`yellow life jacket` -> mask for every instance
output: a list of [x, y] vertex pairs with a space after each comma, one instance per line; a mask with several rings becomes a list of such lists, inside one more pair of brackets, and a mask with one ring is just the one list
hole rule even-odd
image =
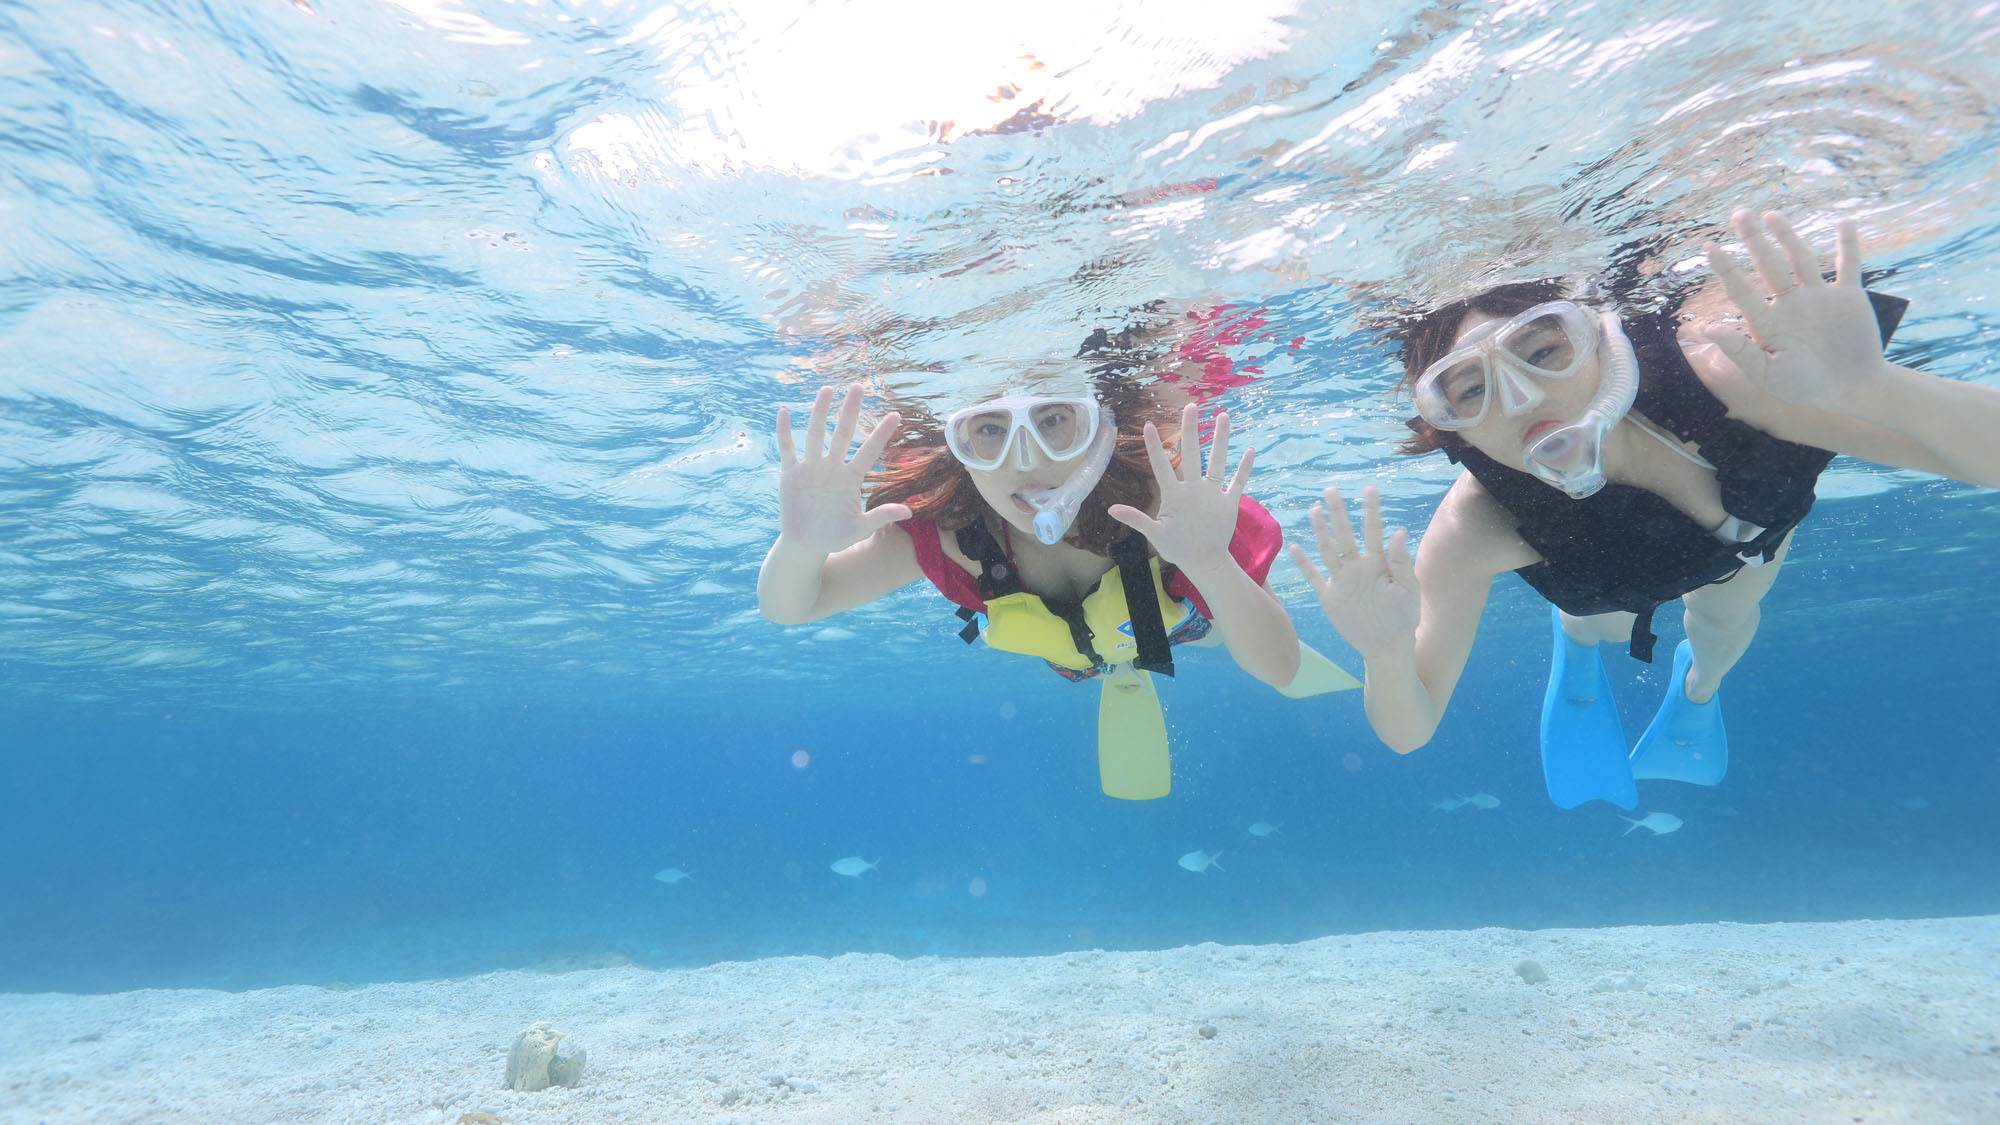
[[[1051, 609], [1039, 595], [1022, 591], [987, 600], [985, 639], [992, 648], [1040, 657], [1048, 662], [1077, 671], [1087, 671], [1098, 665], [1080, 649], [1069, 621]], [[1092, 648], [1103, 664], [1115, 665], [1130, 662], [1138, 656], [1125, 589], [1116, 567], [1109, 568], [1080, 603], [1080, 616]], [[1157, 600], [1159, 617], [1169, 635], [1196, 612], [1190, 603], [1166, 594], [1158, 557], [1148, 560], [1152, 590]]]
[[[1171, 633], [1196, 612], [1190, 604], [1166, 594], [1159, 559], [1151, 556], [1142, 536], [1134, 532], [1112, 546], [1113, 564], [1077, 605], [1053, 604], [1023, 588], [1011, 562], [982, 523], [973, 523], [957, 532], [960, 550], [980, 564], [980, 590], [987, 607], [984, 622], [987, 641], [994, 648], [1041, 657], [1058, 668], [1076, 672], [1102, 671], [1122, 663], [1172, 676]], [[962, 608], [959, 615], [969, 622], [961, 637], [969, 642], [981, 631], [974, 611]], [[1153, 605], [1139, 604], [1136, 623], [1131, 595], [1150, 596]]]

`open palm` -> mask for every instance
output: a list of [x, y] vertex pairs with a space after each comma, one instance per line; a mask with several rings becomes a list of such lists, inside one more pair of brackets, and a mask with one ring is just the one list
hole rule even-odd
[[1885, 363], [1874, 311], [1861, 283], [1861, 249], [1858, 231], [1852, 219], [1839, 222], [1835, 280], [1825, 281], [1814, 251], [1783, 216], [1771, 211], [1761, 217], [1739, 208], [1731, 218], [1754, 267], [1754, 275], [1743, 270], [1717, 246], [1708, 247], [1708, 257], [1730, 299], [1742, 315], [1749, 339], [1720, 326], [1708, 333], [1748, 382], [1786, 403], [1835, 409], [1848, 396], [1883, 376]]
[[1230, 427], [1228, 412], [1218, 412], [1204, 472], [1197, 426], [1197, 405], [1190, 402], [1183, 410], [1179, 440], [1181, 455], [1178, 467], [1170, 457], [1156, 427], [1150, 422], [1144, 427], [1144, 439], [1159, 494], [1157, 518], [1128, 505], [1112, 505], [1107, 512], [1113, 518], [1145, 534], [1160, 558], [1194, 575], [1228, 563], [1240, 505], [1255, 457], [1254, 449], [1246, 452], [1226, 487], [1222, 481], [1228, 450]]
[[1311, 516], [1324, 573], [1296, 543], [1288, 547], [1294, 562], [1306, 578], [1327, 620], [1367, 661], [1412, 646], [1419, 619], [1419, 589], [1405, 529], [1399, 529], [1384, 543], [1379, 491], [1372, 483], [1364, 492], [1363, 537], [1358, 545], [1339, 489], [1327, 487], [1323, 503], [1314, 505]]
[[845, 456], [858, 426], [863, 388], [856, 384], [847, 387], [829, 442], [826, 427], [834, 390], [824, 386], [816, 396], [808, 422], [803, 457], [795, 449], [788, 406], [779, 408], [776, 435], [781, 459], [780, 496], [781, 536], [804, 549], [831, 554], [866, 539], [883, 526], [911, 516], [907, 506], [892, 503], [868, 511], [861, 491], [867, 474], [900, 426], [900, 416], [893, 412], [864, 437], [851, 458]]

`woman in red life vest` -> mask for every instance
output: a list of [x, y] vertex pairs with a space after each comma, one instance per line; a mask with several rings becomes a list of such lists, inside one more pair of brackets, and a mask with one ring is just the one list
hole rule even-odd
[[[1204, 471], [1193, 402], [1183, 408], [1170, 452], [1154, 390], [1129, 378], [1100, 376], [1059, 381], [1027, 393], [970, 396], [942, 418], [918, 416], [905, 435], [902, 414], [891, 411], [873, 430], [860, 428], [861, 387], [850, 386], [835, 415], [832, 388], [821, 389], [813, 405], [800, 452], [786, 407], [779, 411], [781, 529], [758, 578], [760, 611], [781, 625], [813, 621], [872, 601], [923, 578], [959, 607], [968, 642], [982, 630], [992, 647], [1039, 656], [1069, 680], [1100, 679], [1099, 769], [1106, 793], [1135, 800], [1165, 795], [1169, 779], [1164, 726], [1150, 673], [1172, 674], [1171, 645], [1220, 643], [1249, 675], [1288, 692], [1335, 690], [1341, 674], [1318, 661], [1302, 677], [1300, 648], [1286, 611], [1263, 583], [1282, 537], [1274, 519], [1244, 492], [1255, 451], [1224, 481], [1230, 436], [1228, 413], [1218, 413]], [[851, 458], [845, 454], [858, 432], [861, 443]]]

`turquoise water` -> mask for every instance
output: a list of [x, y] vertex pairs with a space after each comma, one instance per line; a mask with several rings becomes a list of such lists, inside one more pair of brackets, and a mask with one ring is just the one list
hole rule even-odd
[[[959, 644], [943, 601], [920, 587], [818, 626], [781, 630], [754, 612], [754, 571], [776, 528], [772, 414], [834, 380], [921, 400], [1066, 362], [1090, 328], [1125, 324], [1146, 301], [1224, 313], [1230, 408], [1261, 452], [1253, 490], [1293, 532], [1321, 485], [1383, 479], [1395, 519], [1420, 526], [1452, 470], [1387, 454], [1402, 417], [1370, 318], [1502, 278], [1601, 269], [1662, 294], [1736, 202], [1784, 207], [1822, 236], [1836, 213], [1862, 220], [1877, 287], [1913, 299], [1896, 358], [1992, 386], [1996, 8], [1953, 5], [1632, 6], [1343, 4], [1341, 14], [1075, 6], [920, 20], [895, 5], [406, 4], [0, 4], [0, 842], [14, 862], [0, 908], [0, 991], [71, 991], [401, 979], [623, 958], [665, 966], [797, 952], [1003, 953], [1291, 940], [1360, 929], [1911, 916], [2000, 912], [1993, 679], [2000, 496], [1841, 460], [1766, 609], [1764, 634], [1726, 688], [1736, 764], [1715, 791], [1648, 782], [1641, 803], [1687, 821], [1673, 836], [1630, 835], [1606, 805], [1561, 813], [1542, 796], [1534, 736], [1548, 641], [1540, 602], [1504, 579], [1445, 727], [1424, 751], [1399, 759], [1373, 741], [1353, 694], [1292, 703], [1203, 652], [1163, 691], [1177, 755], [1173, 797], [1122, 805], [1096, 792], [1093, 693], [1028, 662]], [[1662, 673], [1616, 658], [1611, 673], [1634, 736], [1662, 693]], [[1284, 563], [1273, 576], [1308, 641], [1352, 664]], [[1225, 853], [1205, 876], [1175, 866], [1193, 848]], [[827, 867], [857, 853], [881, 866], [857, 881]], [[1478, 791], [1501, 798], [1493, 810], [1433, 806]]]

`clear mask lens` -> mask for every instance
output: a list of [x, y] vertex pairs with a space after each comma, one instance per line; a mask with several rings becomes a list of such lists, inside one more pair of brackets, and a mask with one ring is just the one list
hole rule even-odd
[[1572, 302], [1558, 300], [1531, 308], [1478, 339], [1451, 352], [1426, 369], [1415, 386], [1413, 396], [1420, 416], [1437, 428], [1451, 430], [1465, 429], [1483, 420], [1492, 401], [1497, 395], [1505, 412], [1515, 414], [1532, 408], [1542, 400], [1541, 392], [1533, 386], [1532, 378], [1563, 378], [1575, 374], [1594, 349], [1597, 333], [1589, 312]]
[[1577, 327], [1561, 316], [1545, 314], [1519, 324], [1501, 335], [1496, 342], [1519, 364], [1538, 374], [1554, 377], [1571, 375], [1578, 367], [1587, 348], [1577, 342]]
[[[1000, 465], [1015, 442], [1031, 438], [1038, 452], [1056, 461], [1069, 461], [1086, 451], [1097, 429], [1097, 403], [1088, 399], [1021, 399], [1001, 400], [958, 411], [946, 421], [947, 446], [961, 462], [975, 469], [993, 469]], [[1025, 459], [1031, 453], [1024, 444], [1017, 452]]]

